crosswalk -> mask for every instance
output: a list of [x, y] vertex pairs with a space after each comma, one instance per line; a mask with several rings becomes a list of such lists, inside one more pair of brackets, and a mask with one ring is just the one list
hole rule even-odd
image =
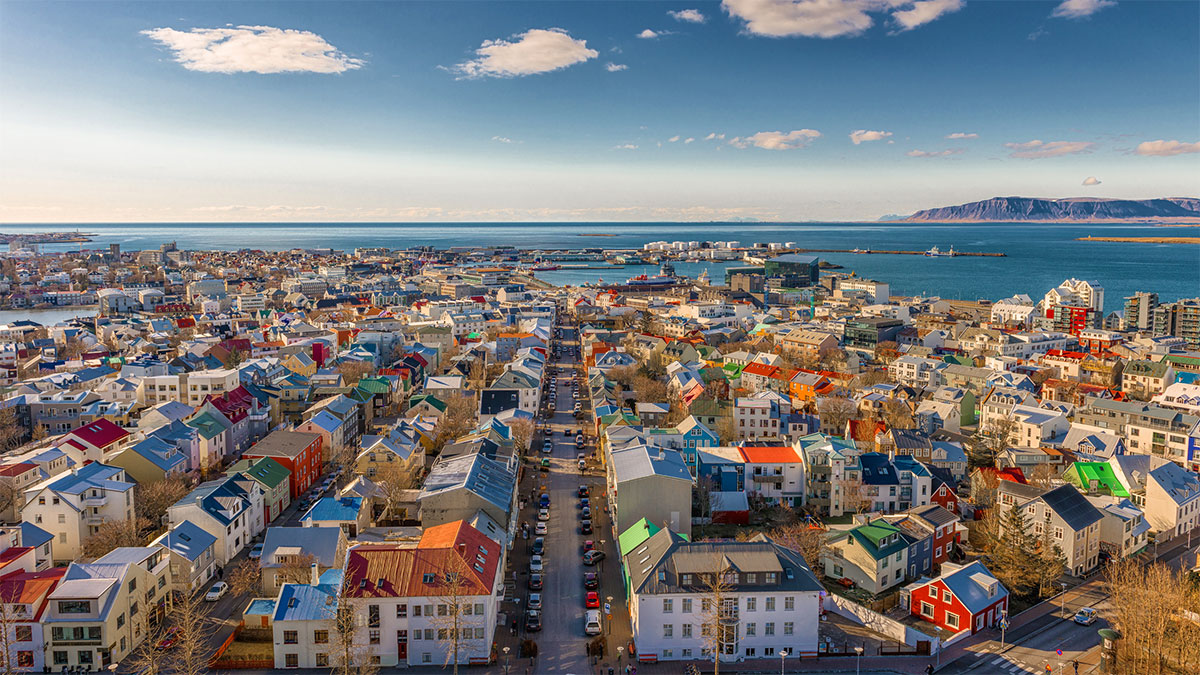
[[986, 666], [983, 670], [990, 673], [1008, 673], [1012, 675], [1021, 674], [1035, 674], [1043, 672], [1043, 671], [1028, 666], [1024, 664], [1012, 661], [1007, 655], [999, 655], [987, 662]]

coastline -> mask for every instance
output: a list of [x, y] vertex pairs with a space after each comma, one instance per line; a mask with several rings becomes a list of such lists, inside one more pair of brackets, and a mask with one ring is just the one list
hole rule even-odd
[[1084, 237], [1076, 238], [1076, 241], [1091, 241], [1125, 243], [1177, 244], [1200, 244], [1200, 237], [1097, 237], [1088, 235]]

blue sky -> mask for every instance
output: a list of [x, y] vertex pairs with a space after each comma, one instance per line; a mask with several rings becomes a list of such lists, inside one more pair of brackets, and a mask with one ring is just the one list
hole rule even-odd
[[5, 3], [0, 11], [0, 215], [4, 222], [490, 220], [859, 220], [1000, 195], [1142, 197], [1194, 194], [1200, 170], [1200, 3], [1090, 0], [991, 3], [967, 0], [726, 0], [722, 3], [451, 2], [423, 3]]

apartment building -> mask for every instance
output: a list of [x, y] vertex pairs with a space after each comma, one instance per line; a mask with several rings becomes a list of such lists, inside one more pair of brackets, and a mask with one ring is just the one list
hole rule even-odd
[[997, 505], [1000, 511], [1015, 508], [1023, 509], [1030, 534], [1039, 539], [1048, 531], [1051, 535], [1051, 540], [1061, 548], [1065, 561], [1065, 572], [1079, 577], [1095, 568], [1099, 562], [1101, 513], [1073, 485], [1063, 485], [1048, 491], [1033, 485], [1024, 485], [1010, 481], [1000, 481], [997, 487]]
[[104, 523], [112, 521], [125, 522], [134, 518], [133, 485], [122, 468], [93, 462], [68, 473], [47, 479], [26, 489], [22, 520], [31, 523], [53, 535], [52, 552], [56, 564], [66, 564], [80, 556], [82, 542], [97, 531]]

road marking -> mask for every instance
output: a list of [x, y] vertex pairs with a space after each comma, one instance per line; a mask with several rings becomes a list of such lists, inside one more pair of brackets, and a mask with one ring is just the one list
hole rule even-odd
[[998, 656], [990, 662], [989, 663], [988, 665], [996, 665], [1005, 660], [1006, 660], [1006, 657], [1002, 656]]

